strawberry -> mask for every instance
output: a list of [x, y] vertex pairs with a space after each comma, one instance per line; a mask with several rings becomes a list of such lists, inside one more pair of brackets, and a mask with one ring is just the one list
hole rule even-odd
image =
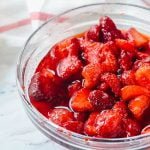
[[48, 119], [52, 121], [53, 122], [58, 125], [63, 126], [64, 123], [69, 121], [73, 121], [74, 119], [73, 112], [70, 111], [66, 108], [55, 108], [51, 110], [48, 112]]
[[139, 96], [134, 99], [133, 99], [130, 101], [129, 102], [128, 106], [130, 110], [134, 116], [135, 118], [140, 119], [141, 119], [145, 111], [150, 105], [150, 100], [148, 96], [142, 95], [140, 96]]
[[131, 119], [127, 118], [129, 119], [124, 119], [124, 124], [126, 135], [126, 137], [129, 137], [139, 135], [141, 131], [141, 128], [138, 122], [132, 119]]
[[141, 134], [150, 134], [150, 125], [148, 125], [142, 129]]
[[109, 89], [109, 85], [105, 82], [104, 82], [100, 83], [100, 85], [98, 87], [99, 90], [106, 91]]
[[74, 132], [82, 134], [83, 132], [84, 125], [83, 122], [79, 121], [66, 121], [68, 122], [64, 122], [62, 126], [66, 129]]
[[123, 119], [122, 116], [119, 111], [107, 110], [102, 111], [96, 118], [95, 121], [95, 126], [97, 135], [102, 136], [100, 137], [111, 138], [122, 137], [123, 132], [122, 119]]
[[131, 41], [135, 43], [136, 47], [141, 47], [148, 43], [148, 38], [142, 34], [134, 28], [130, 28], [127, 32], [127, 34], [129, 41]]
[[120, 82], [116, 75], [112, 73], [106, 73], [101, 76], [101, 81], [106, 82], [108, 84], [112, 91], [113, 92], [115, 93], [115, 96], [119, 96], [121, 85], [120, 87]]
[[123, 36], [120, 30], [117, 29], [115, 24], [114, 23], [109, 17], [105, 16], [106, 17], [101, 17], [100, 20], [100, 26], [102, 34], [102, 41], [104, 42], [111, 41], [118, 38], [122, 39], [123, 37]]
[[73, 81], [68, 87], [68, 90], [69, 96], [73, 96], [74, 93], [78, 91], [78, 90], [82, 88], [81, 82], [79, 80], [75, 80], [77, 81]]
[[[29, 91], [29, 95], [32, 99], [33, 98], [38, 101], [44, 101], [49, 100], [49, 101], [54, 99], [56, 96], [57, 94], [57, 97], [60, 97], [62, 93], [62, 91], [58, 93], [59, 88], [62, 88], [60, 87], [61, 85], [60, 81], [50, 70], [49, 73], [41, 73], [39, 72], [35, 73], [31, 80], [31, 83], [30, 83], [28, 91]], [[57, 82], [58, 81], [60, 82]]]
[[129, 71], [124, 71], [121, 76], [121, 81], [123, 85], [132, 85], [136, 84], [135, 77], [135, 72], [131, 70], [127, 70]]
[[102, 91], [98, 90], [92, 90], [94, 91], [90, 92], [89, 97], [89, 99], [94, 108], [95, 111], [101, 111], [105, 109], [112, 108], [112, 107], [114, 103], [114, 98], [110, 96], [106, 93]]
[[60, 61], [57, 67], [57, 72], [58, 76], [62, 78], [62, 79], [66, 79], [70, 77], [80, 70], [82, 66], [82, 64], [80, 60], [75, 56], [69, 56], [65, 58]]
[[89, 136], [94, 136], [98, 133], [96, 133], [95, 121], [97, 117], [99, 114], [99, 112], [92, 112], [89, 117], [87, 121], [85, 122], [84, 129], [84, 133]]
[[138, 59], [144, 59], [145, 60], [146, 59], [147, 61], [147, 58], [150, 62], [150, 55], [146, 53], [142, 52], [137, 52], [137, 54], [136, 54]]
[[150, 89], [150, 63], [143, 63], [137, 70], [135, 73], [135, 78], [138, 84], [147, 88]]
[[69, 38], [68, 38], [60, 42], [54, 46], [52, 48], [50, 52], [51, 57], [59, 62], [60, 60], [66, 57], [71, 55], [72, 56], [78, 56], [79, 47], [79, 43], [77, 39], [73, 37]]
[[94, 26], [91, 26], [89, 30], [85, 33], [85, 38], [88, 40], [90, 40], [98, 42], [100, 41], [100, 26], [96, 25], [92, 25]]
[[103, 45], [104, 44], [102, 44], [98, 42], [85, 41], [83, 42], [82, 42], [81, 46], [83, 51], [82, 55], [84, 59], [85, 59], [87, 63], [99, 63], [100, 61], [100, 56], [99, 56], [101, 49]]
[[88, 97], [90, 92], [88, 89], [82, 88], [73, 95], [70, 100], [70, 106], [74, 111], [79, 112], [90, 111], [94, 108], [93, 107], [89, 100], [88, 101]]
[[149, 90], [148, 90], [145, 88], [141, 86], [135, 85], [126, 85], [128, 86], [124, 86], [121, 90], [121, 96], [122, 100], [127, 101], [127, 100], [132, 99], [138, 96], [143, 95], [148, 95], [149, 97], [150, 93]]
[[82, 73], [82, 75], [84, 79], [83, 86], [86, 88], [92, 88], [96, 86], [98, 82], [98, 80], [100, 76], [100, 74], [104, 71], [103, 66], [104, 65], [102, 65], [98, 63], [99, 64], [89, 64], [84, 67]]

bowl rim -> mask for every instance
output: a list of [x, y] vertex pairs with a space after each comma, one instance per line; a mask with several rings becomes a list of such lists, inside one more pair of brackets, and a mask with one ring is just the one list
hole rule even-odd
[[113, 142], [120, 143], [125, 142], [136, 141], [141, 139], [150, 137], [150, 134], [145, 134], [131, 137], [121, 138], [101, 138], [93, 137], [85, 135], [82, 135], [68, 130], [55, 124], [51, 121], [49, 120], [38, 111], [34, 107], [30, 102], [30, 101], [27, 100], [25, 96], [25, 92], [21, 85], [20, 80], [20, 79], [24, 80], [22, 79], [22, 75], [20, 72], [20, 68], [21, 60], [23, 56], [23, 52], [27, 49], [26, 48], [30, 41], [39, 30], [48, 23], [55, 20], [61, 16], [65, 15], [66, 14], [75, 10], [80, 9], [87, 7], [101, 5], [115, 5], [130, 6], [142, 9], [144, 9], [150, 12], [150, 8], [146, 8], [146, 7], [133, 4], [125, 3], [114, 3], [110, 2], [112, 3], [96, 3], [84, 5], [70, 9], [53, 17], [49, 19], [37, 28], [29, 37], [25, 43], [25, 44], [22, 50], [19, 55], [17, 62], [17, 69], [16, 67], [17, 73], [17, 82], [18, 92], [21, 97], [22, 97], [23, 101], [27, 107], [30, 107], [31, 112], [39, 118], [40, 118], [51, 127], [58, 129], [58, 128], [66, 133], [67, 132], [71, 133], [72, 138], [76, 138], [79, 140], [88, 139], [88, 141], [95, 142], [102, 142], [107, 143], [105, 142], [115, 143]]

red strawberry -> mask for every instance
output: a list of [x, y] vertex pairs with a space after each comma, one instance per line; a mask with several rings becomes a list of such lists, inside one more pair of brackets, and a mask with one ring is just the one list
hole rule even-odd
[[131, 41], [135, 43], [136, 47], [141, 47], [148, 43], [148, 38], [142, 34], [134, 28], [130, 28], [127, 32], [127, 34], [129, 41]]
[[98, 25], [94, 25], [92, 26], [91, 26], [89, 30], [85, 33], [85, 38], [88, 40], [90, 40], [98, 42], [100, 41], [100, 27]]
[[120, 82], [116, 75], [112, 73], [105, 73], [105, 74], [101, 76], [101, 81], [106, 82], [112, 90], [112, 92], [116, 93], [115, 94], [115, 96], [119, 96], [121, 85], [120, 87]]
[[78, 80], [74, 81], [68, 86], [69, 97], [70, 96], [71, 96], [80, 89], [82, 88], [81, 82]]
[[81, 61], [75, 56], [69, 56], [65, 58], [60, 61], [57, 67], [57, 72], [58, 76], [62, 78], [62, 79], [66, 79], [70, 77], [80, 70], [82, 65]]
[[54, 109], [49, 111], [48, 114], [48, 119], [52, 121], [53, 122], [58, 125], [63, 126], [64, 123], [69, 121], [73, 121], [74, 119], [73, 112], [72, 112], [65, 108], [56, 108]]
[[90, 92], [89, 97], [89, 99], [94, 108], [95, 111], [101, 111], [105, 109], [112, 108], [112, 107], [114, 103], [114, 98], [110, 96], [106, 93], [102, 92], [104, 91], [97, 90], [93, 90], [95, 91]]
[[134, 116], [135, 118], [140, 119], [141, 119], [145, 111], [150, 105], [150, 100], [148, 96], [142, 95], [140, 96], [139, 96], [134, 99], [133, 99], [130, 101], [129, 102], [128, 106], [130, 110]]
[[50, 52], [51, 57], [58, 61], [70, 55], [73, 56], [73, 55], [77, 56], [78, 55], [79, 47], [79, 43], [77, 39], [73, 37], [69, 38], [68, 38], [60, 42], [53, 47], [52, 48]]
[[87, 112], [74, 112], [74, 117], [76, 121], [86, 122], [85, 121], [87, 120], [89, 113]]
[[148, 95], [149, 97], [150, 93], [149, 90], [148, 90], [145, 88], [141, 86], [135, 85], [126, 85], [128, 86], [124, 86], [121, 90], [121, 96], [122, 100], [126, 101], [127, 100], [132, 99], [138, 96], [143, 95]]
[[102, 65], [98, 63], [99, 64], [89, 64], [84, 67], [82, 73], [82, 77], [83, 75], [84, 81], [83, 86], [86, 88], [92, 88], [96, 86], [98, 82], [98, 80], [100, 76], [100, 74], [104, 71], [103, 66], [104, 65]]
[[123, 37], [123, 36], [120, 30], [117, 29], [115, 24], [114, 23], [109, 17], [105, 16], [106, 17], [101, 17], [100, 20], [100, 25], [103, 38], [102, 41], [107, 42], [107, 41], [111, 41], [118, 38], [122, 39]]
[[95, 121], [95, 126], [97, 135], [103, 137], [107, 138], [111, 138], [122, 137], [123, 131], [124, 133], [122, 123], [123, 116], [120, 113], [119, 111], [107, 110], [102, 111], [96, 118]]
[[56, 81], [55, 75], [51, 74], [51, 72], [48, 73], [51, 75], [46, 75], [38, 72], [36, 73], [35, 73], [31, 80], [31, 82], [29, 86], [29, 96], [34, 98], [35, 100], [39, 101], [43, 100], [43, 101], [47, 100], [51, 100], [55, 98], [57, 95], [57, 97], [61, 95], [61, 93], [58, 94], [58, 91], [60, 87], [60, 82], [58, 85]]
[[150, 63], [143, 63], [137, 70], [135, 73], [135, 78], [138, 84], [142, 86], [147, 87], [149, 90], [150, 88]]
[[84, 125], [83, 122], [79, 121], [68, 121], [64, 123], [63, 124], [62, 126], [68, 130], [78, 133], [82, 134], [83, 132]]
[[137, 54], [136, 54], [138, 59], [144, 59], [145, 60], [146, 59], [147, 61], [147, 58], [149, 62], [150, 60], [150, 55], [146, 53], [142, 52], [137, 52]]
[[126, 137], [129, 137], [139, 135], [141, 131], [141, 128], [138, 122], [132, 119], [124, 119], [124, 124], [126, 133]]
[[98, 87], [99, 90], [103, 91], [107, 91], [109, 89], [109, 85], [105, 82], [104, 82], [100, 83], [100, 85]]
[[146, 127], [142, 129], [141, 134], [150, 134], [150, 125], [147, 125]]
[[89, 41], [91, 42], [84, 40], [86, 41], [82, 42], [81, 46], [83, 51], [83, 55], [82, 53], [83, 59], [85, 59], [87, 63], [99, 63], [100, 61], [100, 56], [99, 56], [101, 49], [103, 45], [104, 44], [102, 44], [98, 42], [93, 42]]
[[89, 117], [84, 126], [84, 133], [87, 135], [91, 136], [95, 136], [97, 133], [96, 132], [95, 121], [97, 117], [99, 114], [99, 112], [92, 112]]
[[131, 70], [127, 70], [129, 71], [124, 71], [121, 76], [121, 80], [123, 85], [132, 85], [136, 84], [135, 77], [135, 72]]
[[73, 95], [70, 100], [70, 105], [73, 110], [77, 112], [91, 111], [93, 108], [92, 104], [89, 102], [88, 98], [90, 91], [84, 88], [82, 88]]

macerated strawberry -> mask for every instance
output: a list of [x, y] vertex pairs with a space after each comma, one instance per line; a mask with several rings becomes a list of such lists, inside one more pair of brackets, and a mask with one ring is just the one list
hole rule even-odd
[[120, 68], [125, 71], [128, 70], [130, 70], [132, 68], [134, 56], [133, 53], [125, 51], [126, 50], [121, 50], [119, 61], [118, 61], [120, 65]]
[[150, 62], [150, 55], [146, 53], [142, 52], [137, 52], [136, 56], [137, 56], [138, 59], [143, 59], [141, 60], [145, 59], [143, 60], [148, 59], [149, 59]]
[[58, 76], [62, 78], [62, 79], [66, 79], [70, 77], [80, 70], [82, 66], [82, 64], [80, 60], [75, 56], [69, 56], [65, 58], [60, 61], [57, 67], [57, 72]]
[[76, 121], [78, 121], [85, 122], [87, 119], [89, 115], [89, 113], [87, 112], [74, 112], [74, 117]]
[[120, 49], [122, 49], [126, 51], [127, 52], [135, 54], [136, 53], [136, 49], [133, 42], [128, 41], [123, 39], [117, 39], [115, 40], [116, 46]]
[[93, 110], [93, 106], [92, 105], [88, 99], [88, 98], [90, 91], [88, 89], [82, 88], [73, 95], [70, 100], [70, 106], [74, 111], [79, 112], [89, 111]]
[[121, 79], [122, 85], [132, 85], [136, 84], [135, 77], [135, 72], [131, 70], [127, 70], [129, 71], [124, 71], [121, 76]]
[[116, 75], [112, 73], [106, 73], [101, 76], [101, 81], [106, 82], [109, 86], [111, 89], [113, 93], [114, 91], [115, 96], [119, 96], [120, 92], [120, 87], [121, 89], [120, 82], [120, 81]]
[[66, 108], [55, 108], [51, 110], [48, 112], [48, 119], [52, 121], [53, 122], [58, 125], [63, 126], [63, 123], [70, 121], [73, 121], [74, 119], [73, 112], [70, 111]]
[[111, 41], [118, 38], [122, 39], [123, 37], [123, 36], [120, 30], [117, 29], [115, 24], [114, 23], [109, 17], [105, 16], [106, 17], [101, 17], [100, 20], [100, 25], [103, 39], [102, 37], [102, 41], [104, 42]]
[[52, 48], [50, 52], [51, 57], [58, 61], [58, 62], [62, 59], [71, 55], [72, 56], [78, 56], [79, 48], [79, 43], [77, 39], [78, 38], [72, 37], [70, 38], [68, 38], [60, 42], [53, 47]]
[[127, 137], [135, 136], [140, 134], [141, 130], [140, 124], [136, 121], [132, 119], [127, 118], [127, 119], [122, 120], [124, 121], [124, 126], [126, 134], [126, 138]]
[[43, 73], [38, 72], [36, 73], [35, 73], [31, 80], [31, 82], [29, 86], [28, 93], [29, 91], [29, 95], [32, 99], [32, 96], [35, 100], [40, 101], [44, 101], [49, 100], [49, 101], [53, 99], [57, 96], [58, 98], [61, 94], [62, 93], [58, 93], [59, 88], [60, 88], [61, 84], [57, 84], [57, 80], [56, 79], [54, 74], [54, 76], [50, 73], [52, 76], [43, 74]]
[[150, 63], [143, 63], [137, 70], [135, 73], [135, 78], [138, 84], [147, 88], [150, 90]]
[[124, 133], [122, 123], [123, 116], [120, 113], [119, 111], [110, 110], [106, 110], [102, 111], [96, 118], [95, 121], [96, 135], [102, 136], [100, 137], [111, 138], [122, 137], [123, 131]]
[[84, 127], [84, 123], [80, 121], [66, 121], [68, 122], [64, 122], [62, 125], [62, 127], [66, 128], [68, 130], [78, 133], [82, 134], [83, 132]]
[[88, 40], [90, 40], [98, 42], [100, 41], [100, 26], [96, 25], [92, 25], [94, 26], [91, 26], [89, 30], [85, 33], [85, 38]]
[[103, 65], [102, 65], [98, 63], [96, 64], [89, 64], [84, 67], [82, 73], [82, 75], [84, 79], [83, 86], [86, 88], [92, 88], [96, 86], [98, 82], [100, 76], [103, 71], [104, 73], [104, 70]]
[[148, 125], [142, 129], [141, 134], [150, 134], [150, 125]]
[[149, 96], [150, 95], [150, 91], [144, 87], [136, 85], [126, 85], [128, 86], [124, 86], [121, 90], [121, 96], [122, 100], [127, 101], [125, 100], [129, 100], [141, 95], [148, 95]]
[[68, 87], [68, 92], [70, 97], [71, 96], [80, 89], [82, 88], [82, 85], [80, 81], [79, 80], [75, 80], [77, 81], [73, 81]]
[[85, 122], [84, 129], [84, 133], [87, 135], [91, 136], [95, 136], [97, 133], [96, 132], [95, 121], [97, 117], [99, 114], [99, 112], [92, 112], [89, 117], [87, 121]]
[[81, 47], [83, 51], [82, 55], [84, 60], [88, 63], [100, 63], [101, 60], [99, 55], [101, 51], [101, 49], [103, 45], [104, 44], [102, 44], [98, 42], [93, 42], [84, 40], [81, 45]]
[[113, 107], [113, 110], [116, 111], [121, 112], [119, 113], [123, 115], [121, 116], [127, 117], [128, 115], [128, 108], [126, 103], [122, 101], [118, 101], [118, 103], [117, 101]]
[[100, 85], [98, 87], [98, 89], [102, 91], [106, 91], [110, 88], [108, 84], [105, 82], [104, 82], [100, 83]]
[[134, 116], [135, 118], [140, 119], [141, 119], [146, 109], [148, 109], [148, 108], [150, 105], [150, 98], [148, 96], [142, 95], [140, 96], [139, 96], [134, 99], [130, 100], [128, 106], [130, 110]]
[[131, 41], [135, 43], [136, 47], [141, 47], [145, 45], [147, 42], [148, 44], [148, 38], [142, 34], [134, 28], [129, 28], [131, 29], [127, 30], [127, 34], [129, 41]]
[[103, 111], [101, 110], [112, 108], [113, 104], [114, 106], [114, 101], [115, 101], [113, 97], [108, 95], [108, 94], [102, 91], [98, 90], [92, 90], [94, 91], [90, 92], [89, 97], [88, 97], [90, 101], [93, 106], [95, 111]]

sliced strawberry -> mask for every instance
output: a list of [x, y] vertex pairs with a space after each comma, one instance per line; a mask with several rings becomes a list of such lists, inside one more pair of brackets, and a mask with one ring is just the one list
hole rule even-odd
[[150, 134], [150, 125], [147, 125], [146, 127], [142, 129], [141, 134]]
[[40, 101], [51, 100], [55, 98], [56, 97], [61, 96], [61, 93], [58, 94], [58, 91], [60, 87], [61, 89], [60, 85], [61, 87], [60, 83], [58, 82], [59, 84], [57, 84], [56, 76], [50, 72], [48, 73], [50, 74], [46, 75], [38, 72], [36, 73], [35, 73], [31, 80], [31, 82], [29, 86], [29, 96], [34, 98], [35, 100]]
[[104, 70], [103, 65], [102, 65], [98, 63], [99, 64], [89, 64], [84, 67], [82, 73], [82, 77], [83, 75], [84, 81], [83, 86], [86, 88], [92, 88], [96, 86], [98, 82], [98, 80], [100, 76], [100, 75]]
[[70, 105], [73, 110], [77, 112], [91, 111], [93, 108], [92, 104], [89, 102], [88, 98], [90, 91], [84, 88], [82, 88], [73, 95], [70, 100]]
[[82, 42], [81, 46], [83, 51], [83, 54], [82, 54], [84, 61], [85, 59], [87, 63], [99, 63], [101, 60], [99, 55], [102, 47], [104, 45], [98, 42], [93, 42], [89, 41], [91, 42], [84, 40], [86, 41]]
[[101, 110], [112, 108], [113, 104], [114, 106], [114, 101], [115, 101], [113, 97], [108, 95], [108, 94], [102, 91], [98, 90], [93, 90], [95, 91], [90, 92], [89, 97], [89, 99], [94, 108], [95, 111], [103, 111]]
[[150, 100], [148, 96], [142, 95], [140, 96], [139, 96], [134, 99], [133, 99], [130, 101], [129, 102], [128, 106], [130, 110], [134, 116], [135, 118], [140, 119], [141, 119], [145, 111], [150, 105]]
[[70, 37], [72, 38], [68, 38], [60, 42], [53, 47], [52, 48], [50, 52], [51, 57], [58, 61], [70, 55], [72, 56], [73, 55], [78, 56], [79, 47], [79, 43], [77, 39], [74, 37]]
[[141, 47], [145, 45], [148, 41], [148, 38], [142, 34], [134, 28], [130, 28], [127, 32], [127, 34], [129, 41], [131, 41], [135, 43], [136, 47]]
[[100, 137], [111, 138], [122, 137], [122, 135], [124, 131], [123, 132], [122, 119], [123, 119], [122, 116], [119, 111], [107, 110], [102, 111], [97, 117], [96, 116], [95, 123], [96, 131], [97, 135], [102, 136]]
[[100, 41], [100, 26], [96, 25], [92, 25], [94, 26], [91, 26], [89, 30], [85, 33], [85, 38], [88, 40], [90, 40], [98, 42]]
[[64, 123], [63, 124], [62, 126], [68, 130], [78, 133], [82, 134], [83, 132], [84, 125], [83, 122], [79, 121], [68, 121]]
[[150, 63], [143, 63], [137, 70], [135, 73], [135, 78], [138, 84], [142, 86], [147, 87], [149, 90], [150, 88]]
[[150, 55], [146, 53], [142, 52], [137, 52], [137, 54], [136, 54], [138, 59], [149, 59], [150, 61]]
[[60, 61], [57, 67], [57, 72], [58, 76], [62, 78], [62, 79], [66, 79], [70, 77], [80, 70], [82, 65], [81, 61], [75, 56], [69, 56], [65, 58]]
[[143, 95], [148, 95], [149, 96], [150, 95], [150, 91], [145, 88], [141, 86], [135, 85], [126, 85], [128, 86], [124, 86], [121, 90], [121, 96], [122, 100], [126, 101], [127, 100], [132, 99], [138, 96]]
[[68, 86], [68, 88], [69, 96], [71, 96], [80, 89], [82, 88], [82, 85], [80, 81], [78, 80], [74, 81]]
[[49, 111], [48, 114], [48, 119], [52, 121], [53, 122], [58, 125], [63, 126], [63, 123], [70, 121], [73, 121], [74, 119], [73, 112], [72, 112], [65, 108], [56, 108], [54, 109]]
[[141, 130], [140, 124], [136, 121], [132, 119], [124, 119], [124, 124], [126, 133], [126, 137], [128, 137], [135, 136], [140, 134]]
[[109, 17], [105, 16], [106, 17], [101, 17], [100, 20], [100, 25], [103, 39], [102, 40], [102, 41], [107, 42], [107, 41], [111, 41], [118, 38], [122, 39], [123, 37], [123, 36], [120, 30], [117, 29], [115, 24], [114, 23]]
[[115, 74], [111, 73], [106, 73], [101, 76], [101, 81], [106, 82], [108, 84], [112, 91], [113, 92], [115, 93], [115, 96], [119, 96], [121, 85], [120, 87], [120, 82], [118, 78]]
[[97, 134], [95, 125], [95, 121], [97, 117], [99, 114], [99, 112], [92, 112], [89, 117], [84, 126], [84, 133], [87, 135], [91, 136], [95, 136]]
[[124, 71], [121, 76], [121, 80], [123, 85], [132, 85], [136, 84], [135, 77], [135, 72], [131, 70], [127, 70], [129, 71]]

